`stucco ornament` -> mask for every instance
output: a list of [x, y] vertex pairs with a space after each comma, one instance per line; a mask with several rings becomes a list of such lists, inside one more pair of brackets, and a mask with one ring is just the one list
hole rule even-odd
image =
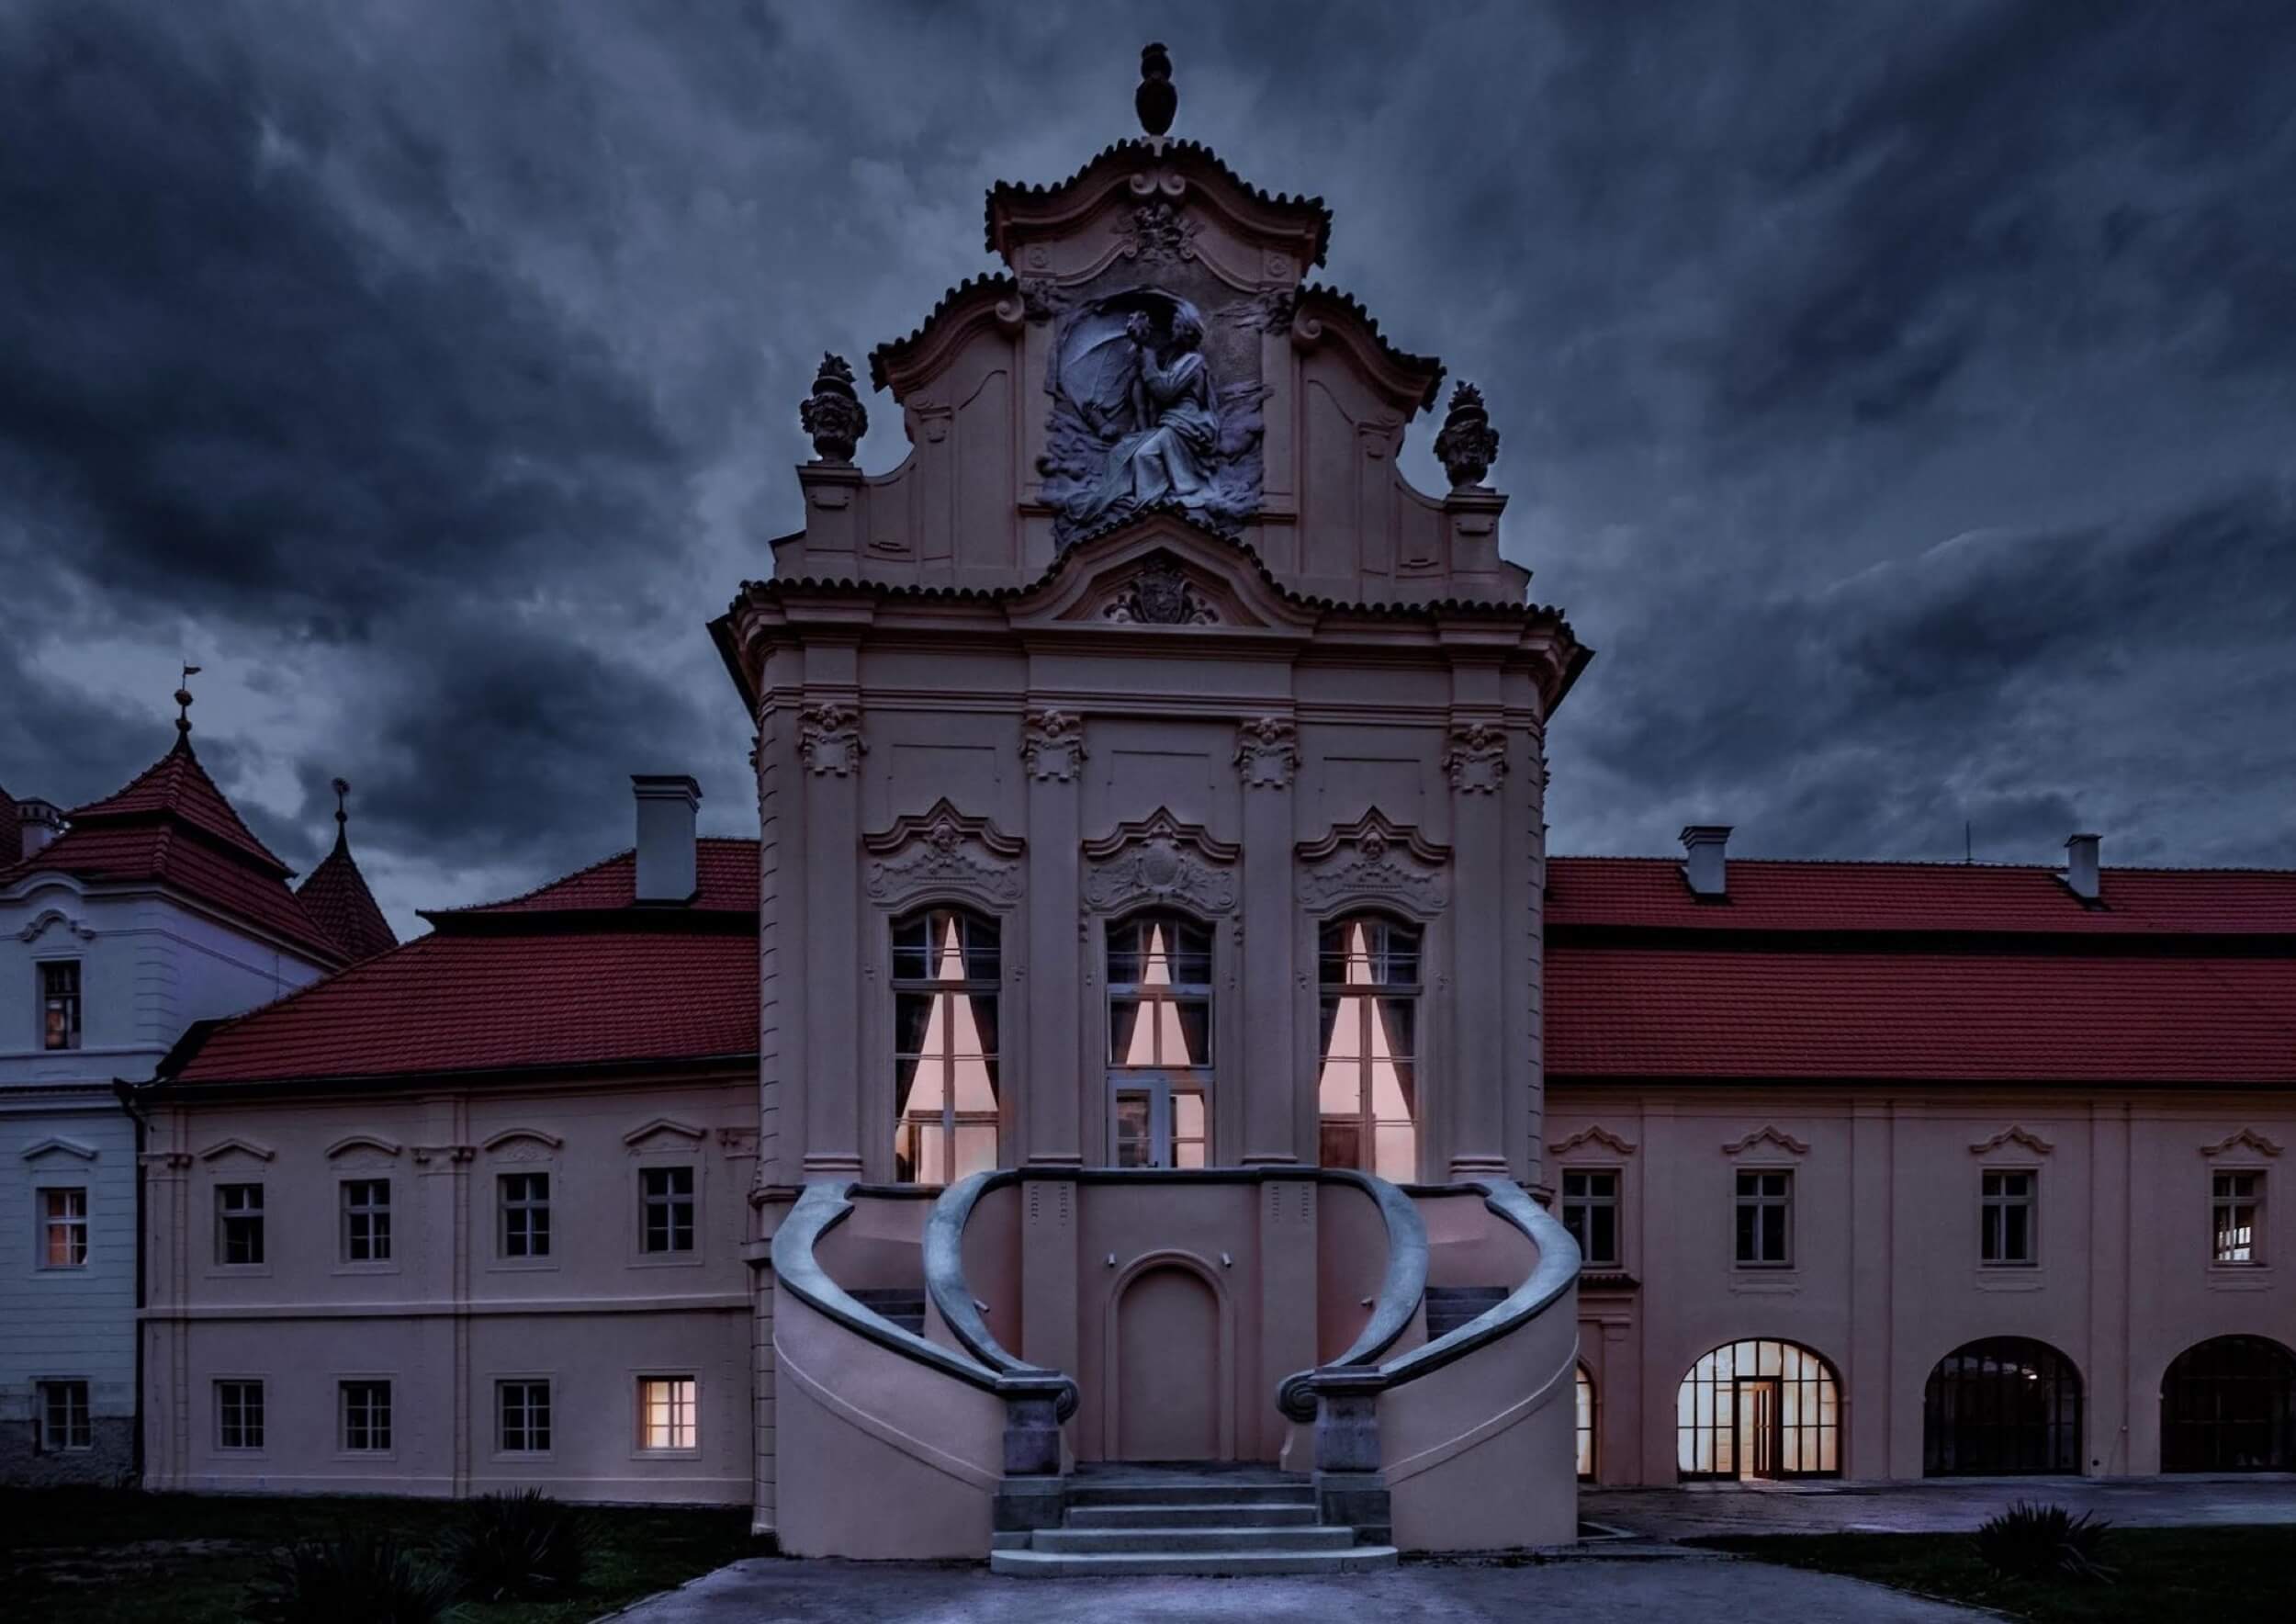
[[1200, 826], [1181, 822], [1161, 807], [1149, 819], [1124, 823], [1110, 836], [1086, 844], [1085, 854], [1092, 863], [1083, 892], [1087, 906], [1101, 912], [1116, 912], [1148, 904], [1176, 904], [1201, 913], [1226, 914], [1235, 907], [1236, 892], [1232, 866], [1241, 848], [1211, 839]]
[[1021, 749], [1025, 768], [1031, 778], [1042, 781], [1070, 782], [1076, 777], [1086, 756], [1081, 718], [1053, 707], [1030, 711], [1024, 716]]
[[1103, 618], [1114, 623], [1169, 626], [1218, 623], [1218, 613], [1198, 593], [1176, 561], [1161, 553], [1151, 558], [1102, 610]]
[[1043, 498], [1055, 508], [1055, 537], [1064, 544], [1157, 505], [1175, 505], [1218, 530], [1233, 531], [1258, 509], [1261, 492], [1262, 388], [1253, 379], [1221, 386], [1203, 350], [1204, 320], [1190, 301], [1154, 287], [1139, 287], [1091, 300], [1065, 313], [1050, 359], [1047, 389], [1052, 399], [1046, 453], [1040, 461]]
[[1289, 718], [1266, 715], [1240, 727], [1234, 760], [1245, 787], [1286, 788], [1292, 783], [1299, 761], [1295, 726]]
[[1507, 770], [1507, 743], [1503, 728], [1480, 722], [1453, 727], [1453, 743], [1444, 761], [1454, 792], [1476, 794], [1497, 794]]
[[842, 357], [825, 352], [809, 397], [800, 404], [801, 425], [813, 440], [817, 458], [827, 463], [850, 463], [868, 424], [866, 410], [858, 396], [850, 366]]
[[1196, 252], [1193, 242], [1199, 223], [1168, 201], [1155, 200], [1136, 205], [1129, 220], [1118, 231], [1124, 257], [1153, 263], [1193, 259]]
[[1310, 908], [1322, 912], [1350, 903], [1390, 903], [1424, 917], [1440, 911], [1446, 900], [1445, 876], [1449, 851], [1424, 839], [1417, 829], [1393, 824], [1375, 808], [1352, 824], [1337, 826], [1319, 840], [1300, 844], [1296, 852], [1302, 868], [1298, 888], [1300, 898]]
[[1455, 490], [1479, 486], [1498, 456], [1500, 440], [1497, 432], [1491, 428], [1480, 389], [1472, 384], [1461, 383], [1457, 386], [1443, 426], [1433, 446]]
[[1019, 859], [1025, 848], [1020, 840], [998, 832], [987, 819], [962, 815], [944, 797], [921, 818], [901, 818], [888, 831], [865, 838], [866, 850], [885, 859], [869, 864], [864, 886], [872, 900], [894, 905], [922, 892], [955, 890], [993, 905], [1007, 905], [1018, 900], [1025, 889]]
[[848, 776], [859, 771], [860, 759], [869, 748], [861, 732], [859, 712], [853, 706], [834, 703], [806, 705], [801, 713], [800, 751], [806, 766], [816, 775]]

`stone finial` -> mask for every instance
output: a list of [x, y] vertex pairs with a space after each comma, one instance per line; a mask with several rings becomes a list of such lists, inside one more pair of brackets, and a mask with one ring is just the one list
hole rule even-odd
[[1500, 436], [1491, 426], [1480, 389], [1475, 385], [1461, 382], [1456, 389], [1442, 429], [1436, 437], [1434, 450], [1448, 473], [1454, 491], [1478, 486], [1499, 454]]
[[1172, 83], [1172, 64], [1165, 44], [1152, 42], [1143, 48], [1142, 55], [1142, 82], [1135, 92], [1135, 108], [1143, 129], [1150, 136], [1161, 138], [1169, 130], [1176, 109], [1177, 93]]
[[812, 439], [818, 460], [849, 465], [868, 424], [867, 413], [856, 392], [851, 367], [841, 357], [826, 352], [809, 395], [800, 405], [801, 424]]

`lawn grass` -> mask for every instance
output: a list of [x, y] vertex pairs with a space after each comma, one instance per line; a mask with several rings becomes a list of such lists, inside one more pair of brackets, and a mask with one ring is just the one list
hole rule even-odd
[[[0, 1491], [0, 1611], [14, 1624], [137, 1624], [163, 1618], [174, 1624], [235, 1624], [248, 1584], [264, 1573], [274, 1547], [356, 1528], [387, 1532], [426, 1554], [461, 1509], [455, 1503], [388, 1497], [224, 1496], [149, 1494], [129, 1490]], [[576, 1624], [742, 1557], [765, 1553], [767, 1548], [750, 1536], [748, 1507], [726, 1508], [595, 1508], [597, 1536], [583, 1592], [566, 1600], [535, 1604], [464, 1604], [448, 1616], [458, 1624]]]
[[2101, 1561], [2115, 1572], [2106, 1583], [2059, 1584], [2001, 1580], [1977, 1558], [1971, 1535], [1960, 1534], [1843, 1534], [1718, 1538], [1692, 1541], [1769, 1562], [1844, 1574], [1942, 1599], [1993, 1608], [2038, 1624], [2182, 1624], [2279, 1616], [2296, 1572], [2296, 1525], [2178, 1528], [2115, 1528], [2108, 1536]]

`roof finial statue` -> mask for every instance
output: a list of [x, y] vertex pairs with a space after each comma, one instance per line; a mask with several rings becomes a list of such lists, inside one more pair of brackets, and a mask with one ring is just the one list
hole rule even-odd
[[812, 438], [818, 460], [838, 464], [850, 464], [868, 423], [866, 411], [857, 396], [850, 365], [834, 354], [825, 353], [810, 395], [800, 404], [801, 425]]
[[337, 777], [332, 780], [332, 786], [337, 797], [338, 805], [334, 817], [338, 824], [338, 833], [337, 843], [339, 847], [347, 844], [347, 820], [346, 799], [350, 786], [344, 778]]
[[179, 706], [179, 716], [174, 723], [180, 739], [186, 741], [191, 727], [188, 718], [188, 709], [194, 699], [187, 686], [190, 678], [201, 672], [202, 668], [186, 662], [182, 667], [178, 688], [173, 696]]
[[1165, 47], [1160, 42], [1145, 45], [1142, 56], [1142, 82], [1135, 93], [1135, 107], [1143, 129], [1151, 137], [1163, 138], [1170, 129], [1177, 104], [1177, 92], [1172, 83], [1172, 64]]
[[1435, 439], [1434, 451], [1446, 468], [1455, 491], [1478, 486], [1499, 453], [1499, 434], [1491, 426], [1480, 389], [1470, 383], [1458, 384], [1443, 427]]

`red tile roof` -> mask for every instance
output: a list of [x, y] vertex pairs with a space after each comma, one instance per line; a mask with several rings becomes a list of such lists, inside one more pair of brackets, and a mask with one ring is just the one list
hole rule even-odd
[[[627, 850], [529, 892], [501, 901], [451, 909], [424, 910], [423, 917], [436, 923], [470, 917], [631, 908], [635, 897], [635, 851]], [[756, 839], [731, 837], [701, 837], [696, 841], [697, 893], [689, 904], [678, 905], [686, 912], [733, 911], [754, 915], [759, 906], [759, 851]]]
[[255, 838], [199, 763], [185, 735], [169, 752], [120, 792], [71, 812], [67, 832], [0, 874], [0, 886], [37, 872], [62, 872], [96, 881], [161, 883], [218, 911], [281, 939], [316, 964], [332, 966], [343, 961], [343, 950], [308, 913], [286, 883], [292, 871]]
[[341, 948], [347, 960], [357, 963], [398, 945], [397, 940], [350, 852], [345, 836], [340, 829], [335, 846], [298, 888], [297, 898], [308, 915]]

